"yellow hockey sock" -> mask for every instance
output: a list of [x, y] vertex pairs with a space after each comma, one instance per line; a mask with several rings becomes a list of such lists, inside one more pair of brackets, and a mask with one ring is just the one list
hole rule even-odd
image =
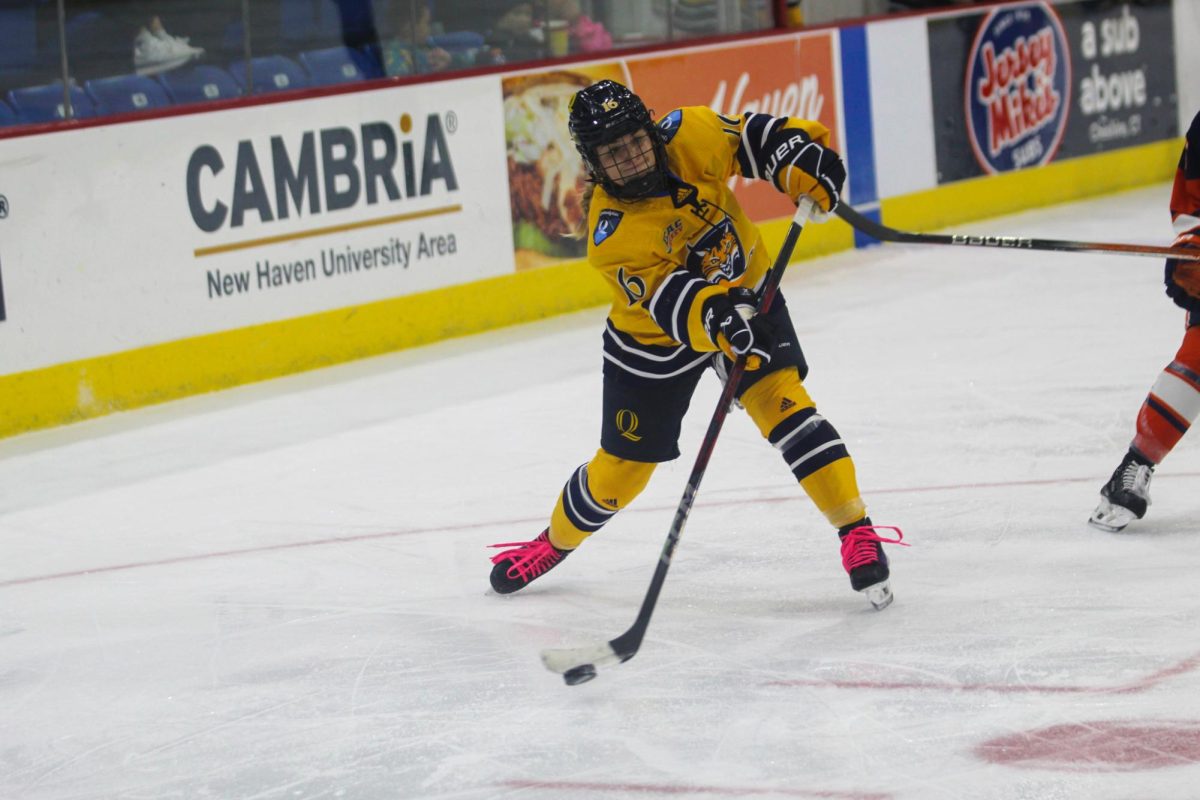
[[567, 550], [576, 548], [585, 539], [598, 530], [621, 509], [631, 503], [644, 488], [657, 465], [653, 463], [631, 461], [614, 457], [601, 448], [589, 463], [578, 468], [565, 485], [552, 512], [549, 537], [552, 544], [559, 549]]

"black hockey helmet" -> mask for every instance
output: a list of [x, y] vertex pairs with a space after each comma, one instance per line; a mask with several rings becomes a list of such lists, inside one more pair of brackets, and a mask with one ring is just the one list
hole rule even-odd
[[[629, 200], [643, 198], [665, 190], [668, 171], [665, 147], [662, 136], [641, 99], [628, 88], [617, 82], [605, 79], [576, 92], [569, 104], [569, 129], [573, 140], [592, 179], [614, 197]], [[612, 179], [599, 158], [598, 149], [627, 135], [644, 130], [649, 138], [655, 160], [654, 169], [633, 172], [619, 182]], [[611, 165], [620, 170], [621, 164]]]

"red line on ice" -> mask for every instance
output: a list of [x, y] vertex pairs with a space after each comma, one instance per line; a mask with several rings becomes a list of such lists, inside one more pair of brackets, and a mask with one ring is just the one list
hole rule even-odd
[[915, 681], [895, 681], [799, 679], [768, 681], [765, 686], [789, 687], [888, 690], [925, 690], [947, 692], [977, 692], [1007, 694], [1129, 694], [1143, 692], [1173, 677], [1191, 672], [1200, 666], [1200, 653], [1196, 653], [1172, 665], [1130, 683], [1114, 686], [1099, 686], [981, 683], [942, 683]]
[[[432, 533], [499, 527], [522, 527], [545, 524], [545, 517], [466, 522], [431, 527], [360, 534], [253, 547], [184, 555], [160, 559], [95, 567], [0, 581], [0, 588], [151, 567], [166, 566], [192, 562], [338, 544], [352, 543]], [[869, 490], [863, 494], [870, 495], [984, 489], [1090, 482], [1100, 483], [1104, 479], [1090, 478], [1065, 478], [1000, 482], [968, 483]], [[808, 501], [798, 489], [794, 494], [774, 497], [744, 497], [725, 500], [697, 501], [696, 507], [716, 507], [785, 502]], [[675, 506], [645, 506], [628, 509], [624, 513], [659, 513], [665, 510], [674, 510]], [[1197, 477], [1200, 473], [1191, 472], [1156, 476], [1156, 480]], [[753, 487], [746, 487], [730, 491], [754, 491]]]

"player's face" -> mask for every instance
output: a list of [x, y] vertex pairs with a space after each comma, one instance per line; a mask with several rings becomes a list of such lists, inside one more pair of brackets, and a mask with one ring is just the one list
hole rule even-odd
[[644, 130], [639, 130], [623, 136], [609, 143], [597, 147], [596, 152], [597, 158], [607, 177], [615, 183], [621, 185], [630, 180], [640, 178], [652, 172], [656, 167], [655, 153], [650, 135]]

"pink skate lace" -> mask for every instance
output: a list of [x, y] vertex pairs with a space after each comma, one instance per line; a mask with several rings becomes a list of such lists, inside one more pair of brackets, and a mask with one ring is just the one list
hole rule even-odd
[[[903, 541], [902, 531], [896, 526], [861, 526], [850, 530], [842, 540], [841, 551], [844, 567], [847, 573], [858, 567], [873, 563], [879, 559], [875, 544], [898, 544], [902, 546], [911, 546]], [[883, 538], [876, 531], [895, 531], [895, 538]]]
[[507, 576], [512, 579], [520, 578], [527, 583], [553, 567], [564, 557], [565, 553], [553, 547], [548, 538], [548, 531], [544, 531], [535, 540], [524, 542], [493, 544], [491, 548], [512, 548], [492, 557], [492, 563], [497, 564], [507, 559], [511, 559], [512, 563], [506, 572]]

